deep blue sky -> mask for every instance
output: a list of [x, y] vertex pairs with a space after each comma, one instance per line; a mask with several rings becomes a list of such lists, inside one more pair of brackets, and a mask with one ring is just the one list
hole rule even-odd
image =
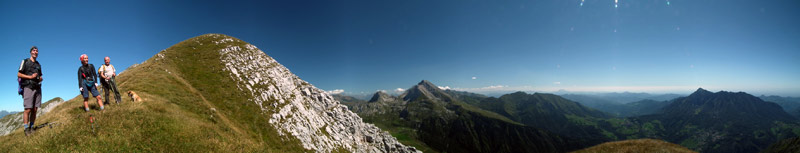
[[441, 86], [482, 93], [509, 92], [517, 90], [550, 92], [560, 89], [571, 91], [614, 91], [687, 93], [701, 87], [711, 90], [743, 91], [756, 94], [773, 94], [787, 96], [800, 96], [800, 11], [800, 0], [671, 0], [651, 0], [621, 1], [615, 9], [613, 0], [586, 0], [581, 7], [580, 0], [486, 1], [447, 0], [443, 1], [412, 0], [400, 1], [301, 1], [146, 1], [124, 2], [90, 1], [73, 2], [57, 1], [20, 2], [16, 1], [0, 1], [0, 49], [4, 54], [1, 65], [8, 73], [0, 77], [5, 92], [0, 92], [0, 110], [22, 110], [21, 98], [15, 94], [16, 85], [13, 73], [32, 45], [40, 47], [40, 60], [45, 74], [44, 100], [56, 97], [72, 98], [78, 94], [75, 72], [79, 65], [78, 56], [83, 53], [89, 54], [91, 64], [100, 65], [104, 56], [111, 56], [113, 64], [120, 70], [150, 58], [159, 51], [188, 38], [208, 33], [220, 33], [233, 36], [256, 45], [303, 79], [325, 90], [341, 89], [346, 93], [355, 94], [409, 87], [423, 79], [429, 80]]

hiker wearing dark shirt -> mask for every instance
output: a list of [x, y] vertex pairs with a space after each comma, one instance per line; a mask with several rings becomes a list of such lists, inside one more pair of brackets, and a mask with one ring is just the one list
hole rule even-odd
[[36, 117], [37, 111], [41, 104], [42, 93], [41, 90], [41, 82], [43, 81], [41, 69], [41, 66], [37, 60], [38, 56], [38, 49], [35, 45], [29, 50], [31, 57], [23, 60], [20, 66], [18, 73], [18, 77], [20, 80], [20, 84], [24, 90], [22, 94], [24, 100], [23, 125], [26, 136], [33, 134], [33, 129]]
[[94, 68], [93, 64], [88, 64], [88, 56], [85, 54], [81, 54], [80, 58], [82, 65], [78, 70], [78, 85], [84, 100], [85, 111], [88, 112], [89, 110], [88, 102], [89, 96], [89, 91], [96, 99], [100, 110], [103, 110], [104, 108], [100, 94], [97, 89], [97, 73]]

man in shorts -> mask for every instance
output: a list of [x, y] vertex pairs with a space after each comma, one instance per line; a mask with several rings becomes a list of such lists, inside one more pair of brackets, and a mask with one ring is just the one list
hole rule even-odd
[[38, 56], [38, 49], [35, 45], [29, 50], [31, 57], [23, 60], [20, 66], [18, 73], [18, 77], [20, 80], [20, 84], [23, 88], [24, 109], [23, 116], [23, 125], [26, 136], [32, 135], [34, 131], [33, 130], [34, 125], [38, 108], [40, 107], [41, 103], [42, 94], [41, 89], [41, 82], [43, 81], [41, 69], [41, 66], [37, 60]]
[[82, 64], [78, 70], [78, 81], [79, 89], [84, 99], [85, 112], [89, 111], [88, 101], [89, 97], [89, 92], [94, 95], [97, 100], [98, 105], [100, 110], [103, 110], [104, 108], [100, 94], [97, 89], [98, 84], [97, 83], [97, 73], [93, 64], [88, 63], [88, 56], [85, 54], [81, 54], [80, 59]]

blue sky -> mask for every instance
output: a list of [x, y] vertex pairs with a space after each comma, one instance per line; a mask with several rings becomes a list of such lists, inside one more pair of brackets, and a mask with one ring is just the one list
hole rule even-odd
[[[79, 65], [78, 56], [83, 53], [89, 54], [91, 64], [100, 65], [103, 57], [110, 56], [114, 65], [121, 70], [151, 57], [159, 51], [188, 38], [208, 33], [224, 33], [254, 44], [305, 80], [324, 90], [339, 90], [350, 94], [369, 93], [379, 90], [392, 91], [409, 87], [423, 79], [444, 87], [481, 93], [523, 91], [623, 91], [663, 93], [688, 93], [700, 87], [715, 91], [722, 90], [800, 97], [800, 8], [800, 0], [673, 0], [619, 1], [617, 8], [612, 0], [586, 0], [581, 7], [581, 0], [497, 1], [465, 1], [461, 0], [429, 1], [301, 1], [140, 1], [124, 2], [90, 1], [69, 2], [59, 1], [0, 1], [0, 49], [4, 53], [2, 68], [8, 71], [16, 70], [32, 45], [40, 47], [40, 59], [44, 72], [44, 100], [55, 97], [72, 98], [78, 94], [74, 73]], [[14, 92], [16, 85], [13, 75], [0, 76], [5, 92], [0, 92], [0, 110], [22, 110], [20, 97]]]

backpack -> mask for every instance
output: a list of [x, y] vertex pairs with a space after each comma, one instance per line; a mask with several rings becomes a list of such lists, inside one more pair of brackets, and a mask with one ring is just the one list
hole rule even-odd
[[[23, 96], [24, 90], [24, 86], [27, 85], [22, 82], [24, 82], [23, 79], [18, 77], [18, 94], [21, 96]], [[21, 69], [24, 67], [28, 60], [26, 59], [28, 58], [24, 59], [23, 59], [21, 67]]]
[[18, 77], [18, 86], [19, 84], [18, 89], [18, 94], [21, 96], [23, 96], [24, 91], [23, 86], [22, 79]]

